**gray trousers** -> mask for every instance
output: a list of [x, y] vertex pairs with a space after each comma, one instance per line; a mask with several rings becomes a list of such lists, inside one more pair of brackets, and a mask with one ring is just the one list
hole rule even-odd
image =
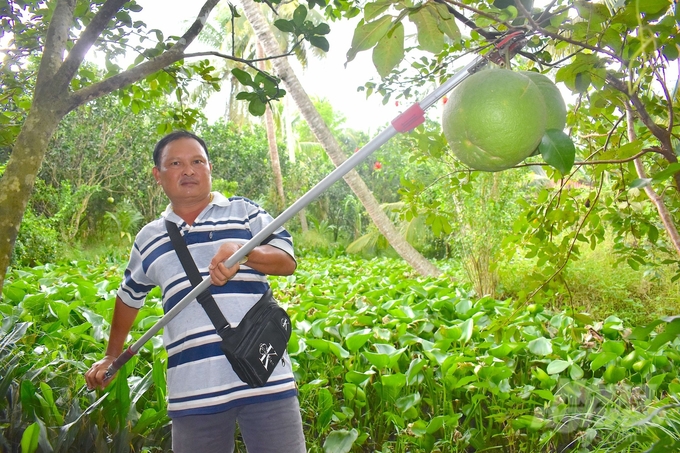
[[178, 417], [172, 420], [172, 445], [174, 453], [233, 453], [235, 442], [235, 426], [237, 422], [248, 453], [305, 453], [306, 449], [299, 404], [297, 396], [276, 401], [245, 405], [223, 412], [215, 414]]

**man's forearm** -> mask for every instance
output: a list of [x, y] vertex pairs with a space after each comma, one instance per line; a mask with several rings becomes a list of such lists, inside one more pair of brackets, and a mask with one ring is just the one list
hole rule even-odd
[[261, 245], [254, 248], [248, 255], [248, 260], [245, 265], [254, 269], [267, 275], [277, 275], [281, 276], [290, 275], [295, 271], [297, 265], [294, 259], [286, 252], [276, 247], [269, 245]]
[[106, 351], [106, 355], [116, 357], [120, 355], [123, 351], [127, 337], [139, 310], [126, 305], [119, 297], [116, 297], [116, 303], [114, 311], [108, 343]]

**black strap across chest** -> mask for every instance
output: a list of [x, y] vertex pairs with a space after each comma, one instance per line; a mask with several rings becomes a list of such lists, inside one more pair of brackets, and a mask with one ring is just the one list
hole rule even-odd
[[[191, 283], [194, 287], [200, 284], [202, 280], [200, 273], [188, 249], [187, 245], [176, 224], [166, 219], [165, 225], [174, 248], [185, 271]], [[218, 306], [209, 290], [207, 289], [196, 298], [199, 304], [203, 307], [214, 326], [217, 332], [220, 336], [231, 327]]]

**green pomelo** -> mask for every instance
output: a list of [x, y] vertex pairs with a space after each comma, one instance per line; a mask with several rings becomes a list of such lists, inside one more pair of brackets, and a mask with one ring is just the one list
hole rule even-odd
[[474, 169], [486, 171], [500, 171], [511, 167], [521, 162], [537, 148], [545, 131], [546, 117], [546, 109], [540, 89], [527, 76], [508, 70], [490, 69], [473, 74], [454, 89], [450, 98], [444, 106], [442, 124], [444, 134], [455, 155], [464, 163]]
[[546, 122], [546, 129], [557, 129], [562, 131], [566, 124], [566, 105], [561, 93], [555, 84], [547, 76], [531, 71], [520, 71], [520, 73], [530, 78], [538, 87], [542, 93], [546, 108], [547, 113]]

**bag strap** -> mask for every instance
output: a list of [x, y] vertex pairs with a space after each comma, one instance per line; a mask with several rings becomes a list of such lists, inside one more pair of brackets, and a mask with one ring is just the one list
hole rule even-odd
[[[185, 271], [192, 285], [196, 286], [201, 283], [202, 279], [200, 273], [176, 224], [166, 219], [165, 225], [174, 248]], [[196, 299], [206, 312], [218, 334], [222, 337], [231, 327], [218, 306], [209, 290], [205, 290]]]

